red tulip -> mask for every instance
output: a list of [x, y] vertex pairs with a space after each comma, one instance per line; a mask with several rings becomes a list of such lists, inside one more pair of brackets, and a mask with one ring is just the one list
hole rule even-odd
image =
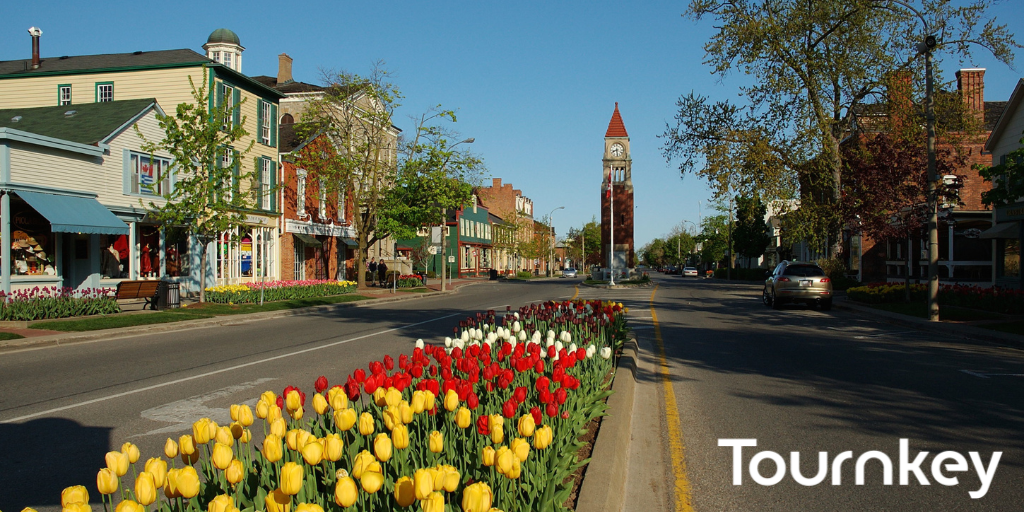
[[394, 368], [394, 359], [389, 355], [385, 355], [383, 362], [384, 363], [384, 367], [389, 371], [393, 370]]
[[534, 419], [535, 425], [541, 425], [542, 415], [541, 409], [538, 405], [530, 409], [530, 413]]
[[321, 376], [316, 379], [314, 384], [314, 388], [317, 393], [321, 393], [328, 388], [328, 381], [325, 376]]
[[522, 403], [525, 401], [527, 394], [527, 389], [523, 386], [519, 386], [514, 390], [513, 396], [518, 403]]
[[489, 435], [489, 420], [487, 415], [481, 415], [476, 422], [477, 426], [478, 433], [482, 435]]
[[558, 410], [557, 406], [553, 403], [548, 403], [545, 411], [548, 417], [554, 417], [558, 414]]
[[514, 399], [509, 399], [503, 404], [502, 409], [502, 415], [507, 418], [511, 419], [516, 415], [517, 409], [517, 404]]

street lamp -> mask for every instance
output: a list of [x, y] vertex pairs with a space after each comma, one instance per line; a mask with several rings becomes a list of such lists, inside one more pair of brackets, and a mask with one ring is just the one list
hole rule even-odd
[[928, 268], [929, 275], [928, 288], [928, 309], [930, 321], [939, 321], [938, 291], [939, 287], [938, 270], [938, 210], [936, 156], [935, 116], [934, 107], [934, 85], [932, 69], [932, 51], [938, 43], [934, 35], [927, 35], [917, 48], [919, 54], [925, 55], [926, 91], [926, 120], [927, 134], [928, 210], [929, 259]]
[[[444, 208], [441, 229], [441, 251], [442, 261], [441, 290], [442, 292], [446, 290], [445, 281], [445, 272], [447, 271], [450, 281], [451, 277], [451, 271], [447, 261], [446, 243], [447, 223], [447, 208]], [[449, 149], [453, 148], [461, 144], [470, 144], [475, 142], [475, 138], [470, 137], [452, 145]], [[446, 159], [442, 167], [442, 170], [446, 170], [448, 159]]]
[[549, 214], [548, 218], [550, 226], [549, 227], [551, 231], [552, 240], [549, 251], [549, 259], [547, 273], [548, 277], [551, 277], [553, 274], [552, 268], [553, 264], [553, 251], [555, 242], [554, 241], [555, 233], [554, 235], [553, 215], [554, 211], [556, 211], [564, 209], [564, 206], [559, 206], [561, 207], [554, 208]]

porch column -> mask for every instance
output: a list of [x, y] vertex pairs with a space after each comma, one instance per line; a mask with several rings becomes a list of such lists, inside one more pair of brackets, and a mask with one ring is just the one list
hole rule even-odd
[[947, 261], [948, 277], [951, 281], [953, 279], [954, 271], [954, 227], [951, 222], [948, 225], [948, 254]]
[[2, 266], [0, 274], [0, 278], [2, 290], [5, 295], [9, 295], [11, 291], [11, 221], [10, 198], [10, 191], [5, 191], [0, 196], [0, 266]]
[[136, 280], [139, 278], [139, 270], [140, 250], [137, 244], [138, 243], [136, 235], [136, 222], [131, 220], [128, 224], [129, 228], [128, 241], [130, 252], [128, 266], [128, 271], [129, 279]]

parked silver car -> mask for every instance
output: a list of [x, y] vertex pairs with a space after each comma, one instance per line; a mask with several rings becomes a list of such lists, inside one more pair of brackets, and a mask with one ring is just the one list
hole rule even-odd
[[776, 309], [786, 302], [792, 301], [805, 302], [810, 306], [816, 306], [825, 311], [832, 309], [833, 295], [832, 283], [820, 266], [813, 263], [790, 261], [783, 261], [772, 271], [766, 273], [766, 279], [763, 291], [763, 303]]
[[563, 269], [561, 277], [566, 278], [575, 278], [577, 277], [577, 273], [576, 269], [572, 268], [565, 268], [567, 269]]

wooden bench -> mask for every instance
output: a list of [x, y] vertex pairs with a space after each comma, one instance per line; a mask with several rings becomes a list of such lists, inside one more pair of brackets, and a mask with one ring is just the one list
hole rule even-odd
[[130, 299], [136, 299], [140, 298], [145, 299], [144, 310], [147, 305], [155, 311], [156, 307], [158, 288], [160, 281], [152, 280], [140, 280], [138, 281], [123, 281], [119, 282], [116, 290], [115, 300]]

